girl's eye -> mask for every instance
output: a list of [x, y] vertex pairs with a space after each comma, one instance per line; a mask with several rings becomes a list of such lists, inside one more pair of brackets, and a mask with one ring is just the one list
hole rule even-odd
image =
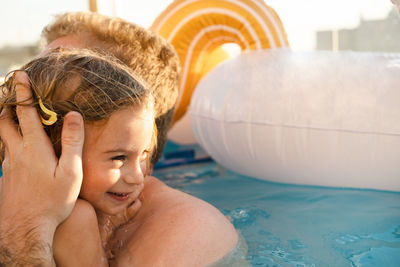
[[125, 161], [127, 157], [124, 155], [119, 155], [111, 158], [113, 159], [111, 160], [116, 161]]

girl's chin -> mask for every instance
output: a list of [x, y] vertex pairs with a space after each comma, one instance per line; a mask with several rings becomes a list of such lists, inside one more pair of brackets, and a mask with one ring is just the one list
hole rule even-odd
[[94, 207], [98, 216], [101, 215], [107, 215], [111, 216], [120, 215], [124, 215], [128, 206], [129, 203], [117, 203], [117, 205], [114, 204], [116, 203], [104, 203], [103, 201], [102, 205], [91, 204], [94, 206]]
[[107, 216], [112, 216], [120, 214], [124, 214], [125, 211], [127, 207], [127, 205], [123, 205], [123, 203], [120, 203], [120, 205], [116, 205], [112, 203], [104, 203], [107, 201], [101, 200], [99, 201], [94, 203], [90, 201], [81, 195], [79, 195], [79, 198], [86, 201], [93, 206], [98, 217], [101, 215]]
[[95, 208], [96, 212], [98, 215], [113, 216], [120, 214], [124, 214], [126, 207], [124, 208], [120, 207], [112, 208], [106, 208], [98, 207], [100, 208]]

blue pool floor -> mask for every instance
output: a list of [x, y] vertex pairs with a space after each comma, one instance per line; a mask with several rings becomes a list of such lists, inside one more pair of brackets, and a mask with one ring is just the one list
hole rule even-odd
[[207, 162], [155, 170], [154, 175], [171, 186], [200, 198], [214, 205], [230, 218], [236, 229], [242, 233], [248, 245], [247, 261], [253, 266], [369, 266], [400, 267], [400, 193], [381, 191], [316, 187], [273, 183], [248, 177], [232, 172], [213, 162]]

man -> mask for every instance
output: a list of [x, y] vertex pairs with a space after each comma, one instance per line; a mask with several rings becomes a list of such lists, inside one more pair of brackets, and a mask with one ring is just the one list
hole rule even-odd
[[[81, 115], [73, 111], [65, 116], [62, 134], [62, 155], [58, 160], [41, 125], [39, 117], [35, 109], [28, 106], [17, 106], [20, 131], [8, 115], [9, 111], [3, 110], [0, 119], [0, 136], [6, 145], [0, 196], [0, 263], [6, 266], [54, 266], [53, 241], [57, 234], [56, 230], [68, 225], [84, 223], [80, 221], [73, 221], [73, 216], [77, 211], [76, 202], [82, 180], [82, 163], [81, 158], [84, 134]], [[143, 204], [134, 221], [135, 230], [133, 234], [132, 249], [128, 255], [121, 255], [120, 266], [202, 266], [218, 260], [230, 251], [237, 241], [237, 235], [233, 227], [215, 208], [193, 197], [168, 187], [153, 177], [145, 177], [144, 196]], [[77, 13], [63, 15], [43, 32], [49, 43], [45, 51], [60, 46], [87, 47], [109, 51], [130, 67], [150, 84], [154, 91], [156, 112], [158, 117], [157, 124], [160, 137], [165, 140], [176, 95], [176, 87], [178, 67], [176, 57], [166, 43], [159, 42], [155, 36], [140, 28], [131, 36], [127, 36], [130, 29], [137, 27], [121, 20], [108, 18], [92, 14]], [[31, 95], [28, 79], [24, 73], [16, 72], [15, 83], [18, 101], [30, 100]], [[71, 248], [70, 259], [86, 250], [83, 242], [72, 239], [72, 244], [78, 245]], [[158, 65], [148, 64], [151, 58], [157, 58]], [[116, 28], [126, 32], [114, 35]], [[126, 51], [130, 51], [130, 59], [124, 56]], [[58, 34], [52, 35], [53, 29], [57, 29]], [[69, 25], [73, 25], [75, 30], [70, 30]], [[167, 120], [159, 119], [166, 115]], [[85, 266], [83, 261], [76, 263]], [[44, 163], [48, 168], [41, 168]]]

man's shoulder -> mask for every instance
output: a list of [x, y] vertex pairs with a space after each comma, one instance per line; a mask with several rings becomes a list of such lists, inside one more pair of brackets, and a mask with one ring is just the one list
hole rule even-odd
[[178, 207], [184, 207], [189, 209], [191, 208], [195, 208], [214, 209], [214, 207], [202, 200], [179, 190], [170, 187], [158, 179], [151, 176], [146, 178], [145, 183], [143, 194], [143, 202], [147, 204], [154, 205], [162, 205], [163, 209], [160, 209], [160, 212], [164, 211], [172, 206], [174, 209]]
[[233, 226], [223, 214], [213, 206], [202, 200], [180, 191], [171, 188], [154, 178], [152, 178], [144, 185], [148, 187], [144, 194], [143, 208], [146, 210], [141, 216], [141, 225], [137, 230], [132, 241], [131, 247], [137, 254], [139, 249], [146, 253], [144, 248], [145, 244], [148, 244], [153, 257], [157, 257], [164, 262], [175, 261], [175, 266], [185, 265], [190, 262], [209, 263], [219, 259], [229, 252], [235, 245], [237, 241], [237, 234]]
[[[190, 224], [194, 222], [197, 227], [207, 226], [208, 228], [210, 225], [217, 226], [220, 224], [224, 227], [231, 225], [227, 218], [216, 208], [207, 202], [179, 190], [173, 189], [152, 176], [150, 182], [145, 184], [143, 204], [145, 209], [149, 208], [152, 210], [150, 219], [158, 223], [153, 217], [158, 216], [162, 217], [164, 219], [170, 219], [175, 221], [179, 220], [180, 223]], [[186, 225], [182, 225], [182, 227], [186, 227]]]
[[176, 220], [178, 219], [183, 222], [195, 222], [198, 227], [204, 224], [208, 226], [211, 222], [214, 226], [217, 222], [221, 222], [224, 226], [231, 225], [227, 218], [215, 207], [209, 203], [179, 190], [173, 189], [157, 179], [158, 178], [151, 177], [148, 183], [145, 184], [143, 205], [147, 208], [149, 206], [155, 210], [152, 214], [153, 217], [155, 212], [158, 215], [166, 218], [170, 217]]

